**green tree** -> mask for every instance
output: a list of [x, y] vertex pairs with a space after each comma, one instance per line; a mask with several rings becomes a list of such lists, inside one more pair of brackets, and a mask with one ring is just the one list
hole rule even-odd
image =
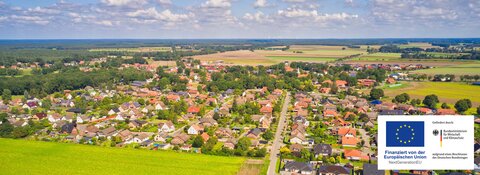
[[412, 99], [410, 103], [411, 103], [411, 105], [416, 107], [417, 106], [421, 103], [420, 99]]
[[468, 109], [472, 107], [472, 103], [470, 99], [462, 99], [460, 100], [455, 103], [455, 107], [456, 109], [459, 113], [463, 113], [468, 110]]
[[28, 136], [29, 132], [28, 134], [28, 128], [26, 127], [15, 127], [12, 132], [13, 139], [14, 138], [22, 138]]
[[434, 109], [432, 108], [436, 108], [436, 104], [439, 103], [438, 96], [434, 94], [430, 94], [432, 95], [428, 95], [424, 98], [423, 103], [425, 105], [428, 107]]
[[194, 139], [193, 144], [192, 142], [192, 146], [197, 148], [202, 147], [202, 146], [204, 142], [203, 138], [199, 135], [197, 135]]
[[376, 88], [372, 89], [370, 92], [370, 95], [371, 99], [376, 100], [377, 100], [384, 96], [384, 91], [381, 89], [374, 89]]
[[450, 108], [447, 103], [443, 102], [445, 103], [442, 103], [441, 108], [444, 109], [449, 109]]
[[479, 114], [480, 116], [480, 106], [478, 106], [476, 111], [478, 116]]
[[266, 139], [264, 140], [270, 141], [272, 138], [273, 140], [274, 134], [269, 130], [266, 131], [266, 132], [262, 134], [262, 138]]
[[3, 101], [7, 102], [11, 100], [12, 100], [12, 92], [8, 89], [4, 89], [2, 95], [2, 97]]
[[237, 145], [236, 144], [235, 149], [240, 151], [243, 152], [247, 151], [251, 145], [251, 143], [250, 139], [246, 137], [243, 137], [239, 139]]
[[404, 103], [410, 100], [410, 96], [406, 93], [401, 93], [403, 94], [400, 94], [396, 96], [395, 97], [395, 101], [399, 102], [400, 103]]

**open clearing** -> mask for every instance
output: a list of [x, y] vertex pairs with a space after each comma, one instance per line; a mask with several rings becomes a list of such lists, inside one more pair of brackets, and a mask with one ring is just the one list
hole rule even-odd
[[426, 95], [432, 94], [436, 94], [441, 102], [446, 102], [452, 104], [461, 99], [467, 98], [471, 100], [474, 105], [472, 106], [477, 107], [480, 103], [480, 86], [476, 86], [463, 83], [451, 82], [401, 82], [403, 85], [399, 87], [385, 88], [385, 94], [390, 99], [397, 95], [405, 92], [411, 96], [411, 98], [417, 98], [423, 100]]
[[411, 42], [407, 44], [405, 44], [397, 45], [401, 48], [420, 48], [424, 49], [433, 48], [441, 48], [438, 46], [432, 46], [432, 44], [431, 43], [415, 42]]
[[137, 150], [122, 148], [107, 148], [95, 146], [34, 141], [4, 139], [0, 139], [0, 154], [2, 158], [0, 160], [0, 174], [88, 174], [158, 174], [176, 174], [180, 175], [191, 174], [207, 174], [211, 175], [236, 174], [245, 160], [245, 158], [233, 157], [225, 157], [196, 154], [180, 153], [168, 151], [159, 151]]
[[453, 74], [457, 76], [457, 78], [461, 75], [480, 75], [480, 62], [475, 62], [477, 63], [469, 64], [461, 64], [435, 68], [419, 70], [414, 71], [411, 73], [428, 74], [426, 75], [445, 74]]

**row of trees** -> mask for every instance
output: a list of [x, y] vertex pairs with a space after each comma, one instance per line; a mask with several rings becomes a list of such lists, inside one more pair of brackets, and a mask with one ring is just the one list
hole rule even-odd
[[144, 80], [153, 76], [149, 73], [144, 71], [139, 71], [135, 69], [126, 69], [122, 70], [112, 69], [105, 69], [88, 72], [84, 72], [77, 69], [67, 70], [57, 74], [38, 75], [19, 77], [4, 77], [0, 78], [0, 89], [9, 89], [13, 95], [23, 95], [26, 90], [31, 95], [38, 97], [43, 97], [49, 94], [66, 90], [73, 90], [85, 88], [87, 86], [99, 87], [100, 86], [113, 86], [114, 83], [128, 83], [137, 80]]

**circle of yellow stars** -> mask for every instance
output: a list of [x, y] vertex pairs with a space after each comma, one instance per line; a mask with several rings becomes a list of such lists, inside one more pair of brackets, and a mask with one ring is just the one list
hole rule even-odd
[[[414, 129], [409, 125], [403, 124], [405, 125], [400, 125], [399, 128], [396, 129], [396, 137], [397, 141], [399, 141], [401, 143], [405, 144], [409, 143], [414, 140], [415, 132], [414, 134]], [[411, 131], [411, 135], [410, 138], [409, 138], [405, 140], [401, 140], [405, 138], [399, 139], [401, 138], [397, 135], [399, 135], [399, 131], [402, 129], [406, 129]]]

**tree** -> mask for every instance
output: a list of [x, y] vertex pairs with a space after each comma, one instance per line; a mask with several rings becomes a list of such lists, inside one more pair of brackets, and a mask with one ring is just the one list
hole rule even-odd
[[480, 116], [480, 106], [478, 106], [476, 111], [478, 116], [479, 114]]
[[192, 144], [192, 146], [198, 148], [202, 146], [204, 142], [203, 138], [199, 135], [197, 135], [194, 140]]
[[433, 109], [436, 108], [436, 104], [439, 103], [438, 96], [434, 94], [430, 94], [432, 95], [428, 95], [424, 98], [423, 103], [424, 104], [428, 107]]
[[443, 102], [445, 103], [442, 103], [441, 108], [444, 109], [449, 109], [450, 108], [447, 103]]
[[370, 95], [371, 99], [376, 100], [377, 100], [384, 96], [384, 91], [381, 89], [374, 89], [376, 88], [372, 89], [370, 92]]
[[220, 119], [220, 116], [218, 112], [215, 112], [213, 116], [213, 119], [218, 120]]
[[459, 113], [463, 113], [468, 110], [468, 109], [472, 107], [472, 104], [470, 99], [462, 99], [460, 100], [455, 103], [455, 107], [456, 109]]
[[28, 128], [24, 127], [15, 127], [13, 130], [12, 134], [13, 138], [22, 138], [27, 136], [28, 134]]
[[400, 94], [396, 96], [394, 97], [396, 98], [394, 98], [396, 102], [403, 103], [404, 103], [410, 100], [410, 96], [406, 93], [401, 93], [403, 94]]
[[421, 103], [420, 99], [412, 99], [410, 103], [411, 103], [411, 105], [416, 107], [418, 105]]
[[12, 92], [8, 89], [4, 89], [2, 95], [2, 97], [3, 101], [7, 102], [11, 100], [12, 100]]
[[239, 139], [237, 145], [236, 144], [235, 149], [240, 151], [243, 152], [247, 151], [248, 149], [251, 145], [251, 140], [250, 142], [249, 138], [245, 137], [243, 137]]
[[262, 138], [263, 138], [268, 141], [272, 139], [273, 139], [274, 135], [273, 134], [270, 130], [267, 130], [266, 132], [262, 134]]

